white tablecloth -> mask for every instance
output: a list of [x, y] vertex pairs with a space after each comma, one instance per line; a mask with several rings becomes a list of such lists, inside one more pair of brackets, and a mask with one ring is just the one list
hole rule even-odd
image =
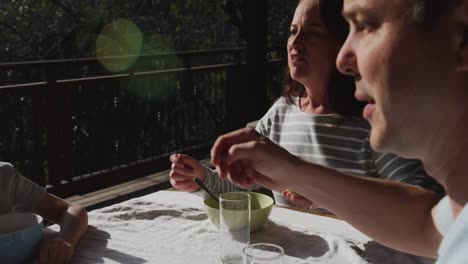
[[[119, 263], [138, 264], [142, 263], [195, 264], [219, 263], [219, 235], [217, 230], [210, 222], [203, 210], [203, 204], [201, 195], [179, 192], [162, 191], [90, 212], [89, 217], [90, 228], [77, 246], [73, 263]], [[432, 263], [432, 261], [415, 257], [386, 248], [373, 241], [343, 221], [282, 208], [274, 207], [269, 222], [258, 232], [252, 233], [251, 242], [268, 242], [282, 246], [285, 250], [287, 264], [306, 263], [378, 263], [387, 264]]]

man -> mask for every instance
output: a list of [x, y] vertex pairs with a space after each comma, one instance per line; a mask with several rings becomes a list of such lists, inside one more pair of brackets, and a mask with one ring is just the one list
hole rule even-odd
[[428, 192], [412, 186], [378, 180], [337, 175], [324, 177], [322, 172], [329, 169], [305, 162], [293, 156], [251, 130], [245, 129], [233, 132], [219, 138], [212, 149], [212, 160], [222, 176], [245, 186], [256, 183], [263, 185], [276, 185], [293, 189], [307, 198], [328, 209], [376, 240], [391, 247], [415, 254], [438, 258], [438, 263], [465, 263], [468, 250], [468, 208], [463, 209], [468, 199], [468, 178], [465, 174], [468, 168], [468, 89], [468, 0], [345, 0], [343, 13], [350, 25], [350, 33], [337, 60], [337, 66], [341, 71], [355, 76], [357, 88], [356, 98], [369, 102], [362, 114], [371, 123], [372, 129], [370, 141], [373, 148], [380, 152], [391, 152], [404, 157], [421, 159], [427, 172], [445, 186], [448, 196], [438, 204], [438, 199]]

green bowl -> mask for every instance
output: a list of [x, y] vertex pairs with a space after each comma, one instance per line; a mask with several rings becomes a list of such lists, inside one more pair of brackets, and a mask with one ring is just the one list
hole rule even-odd
[[[274, 201], [270, 196], [264, 194], [253, 192], [247, 192], [251, 197], [251, 216], [250, 231], [254, 232], [261, 228], [267, 221], [273, 207]], [[214, 225], [219, 229], [219, 203], [215, 199], [209, 196], [204, 199], [204, 208], [209, 218]]]

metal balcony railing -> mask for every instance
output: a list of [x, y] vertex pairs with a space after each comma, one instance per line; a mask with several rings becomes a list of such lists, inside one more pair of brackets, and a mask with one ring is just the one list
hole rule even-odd
[[[14, 164], [21, 173], [42, 185], [48, 187], [51, 192], [61, 196], [67, 196], [87, 192], [169, 168], [168, 156], [174, 152], [184, 152], [199, 157], [206, 156], [213, 141], [219, 134], [244, 126], [246, 122], [258, 118], [250, 115], [245, 100], [248, 88], [245, 48], [184, 52], [147, 55], [0, 64], [0, 116], [2, 123], [0, 130], [0, 159]], [[270, 101], [280, 94], [285, 63], [285, 48], [269, 48], [267, 56], [267, 96]]]

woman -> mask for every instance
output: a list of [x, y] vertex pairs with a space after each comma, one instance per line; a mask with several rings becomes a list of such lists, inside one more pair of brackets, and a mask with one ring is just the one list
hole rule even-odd
[[[284, 93], [257, 124], [256, 130], [291, 153], [307, 161], [338, 170], [345, 174], [383, 178], [416, 185], [429, 189], [439, 194], [443, 194], [443, 189], [434, 181], [425, 174], [420, 163], [415, 160], [406, 160], [391, 154], [382, 154], [372, 151], [369, 144], [370, 127], [366, 121], [359, 117], [363, 107], [354, 97], [354, 79], [340, 74], [335, 65], [336, 56], [347, 35], [347, 24], [341, 16], [342, 0], [303, 0], [298, 3], [290, 29], [291, 33], [287, 43], [288, 59], [288, 69]], [[186, 155], [177, 154], [172, 156], [171, 184], [177, 189], [190, 192], [200, 189], [193, 181], [194, 177], [204, 181], [207, 186], [215, 192], [223, 192], [241, 189], [228, 181], [219, 180], [216, 172], [204, 167], [197, 161]], [[289, 190], [281, 190], [271, 186], [277, 203], [282, 204], [288, 203], [285, 197], [298, 207], [312, 208], [313, 203]]]
[[[46, 189], [40, 186], [19, 174], [11, 164], [0, 161], [0, 215], [19, 213], [34, 213], [51, 222], [60, 226], [60, 231], [53, 236], [45, 236], [37, 249], [36, 259], [34, 263], [47, 263], [51, 264], [60, 263], [69, 263], [74, 253], [75, 247], [88, 228], [88, 216], [86, 210], [78, 205], [74, 205], [62, 199], [47, 192]], [[3, 256], [0, 256], [1, 261]]]

